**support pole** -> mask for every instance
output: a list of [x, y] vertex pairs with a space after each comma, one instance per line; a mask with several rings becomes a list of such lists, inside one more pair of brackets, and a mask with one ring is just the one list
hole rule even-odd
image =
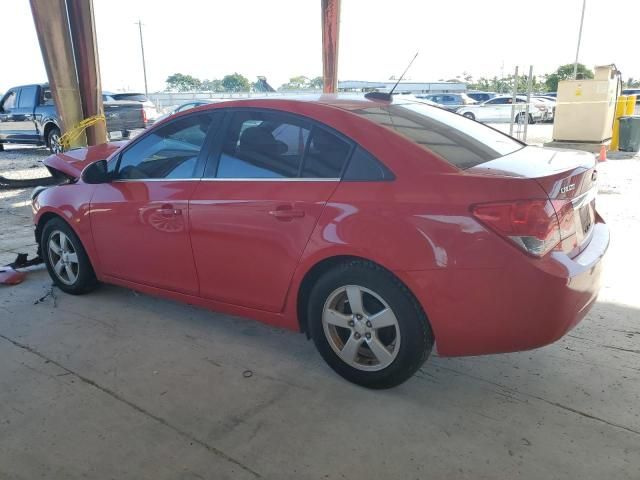
[[339, 38], [339, 30], [340, 0], [321, 0], [322, 36], [323, 85], [323, 93], [335, 93], [337, 89], [338, 56]]
[[583, 3], [580, 23], [578, 39], [575, 59], [574, 64], [573, 77], [574, 81], [577, 77], [577, 69], [579, 53], [583, 28], [584, 16], [586, 5], [586, 0], [583, 0]]
[[147, 72], [146, 74], [146, 62], [145, 58], [143, 38], [142, 31], [142, 23], [139, 19], [137, 23], [139, 27], [140, 42], [142, 61], [143, 72], [144, 80], [145, 94], [148, 98]]
[[[67, 0], [69, 22], [73, 43], [75, 61], [79, 86], [80, 97], [85, 118], [104, 113], [96, 35], [93, 4], [93, 0]], [[107, 142], [107, 134], [105, 122], [99, 122], [86, 130], [88, 145], [96, 145]]]
[[532, 89], [533, 71], [533, 67], [534, 66], [530, 65], [528, 78], [527, 85], [527, 93], [526, 108], [525, 113], [526, 111], [525, 120], [522, 141], [526, 143], [527, 139], [527, 135], [529, 119], [530, 106]]
[[517, 97], [518, 79], [519, 79], [518, 75], [518, 71], [519, 67], [517, 65], [515, 69], [514, 80], [513, 91], [512, 95], [511, 116], [509, 134], [511, 136], [513, 136], [513, 131], [515, 118], [515, 114]]
[[[58, 113], [63, 133], [83, 120], [83, 115], [69, 26], [69, 20], [65, 0], [29, 0], [42, 54], [52, 94]], [[86, 146], [86, 137], [84, 133], [72, 142], [71, 148]]]

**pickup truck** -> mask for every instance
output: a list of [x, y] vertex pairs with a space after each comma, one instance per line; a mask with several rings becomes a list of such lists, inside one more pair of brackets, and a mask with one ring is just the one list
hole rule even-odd
[[[0, 101], [0, 151], [6, 143], [46, 146], [54, 153], [58, 153], [61, 149], [60, 143], [61, 131], [57, 110], [54, 104], [50, 88], [47, 84], [34, 84], [15, 87], [8, 90]], [[107, 131], [110, 138], [114, 140], [128, 137], [132, 130], [147, 128], [148, 120], [143, 106], [140, 102], [130, 101], [108, 101], [103, 103], [106, 120]]]

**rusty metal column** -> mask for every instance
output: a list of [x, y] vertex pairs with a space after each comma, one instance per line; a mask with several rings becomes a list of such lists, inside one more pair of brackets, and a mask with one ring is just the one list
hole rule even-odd
[[[30, 5], [51, 90], [61, 123], [60, 128], [65, 132], [83, 120], [83, 116], [70, 32], [68, 25], [68, 16], [65, 0], [30, 0]], [[71, 147], [80, 147], [86, 145], [86, 136], [83, 134], [72, 143]]]
[[323, 93], [335, 93], [337, 89], [338, 58], [339, 36], [340, 0], [321, 0], [322, 34], [323, 85]]
[[[104, 113], [102, 98], [101, 82], [94, 15], [93, 0], [66, 0], [68, 9], [69, 23], [73, 44], [74, 54], [78, 80], [80, 97], [85, 118]], [[99, 122], [86, 130], [88, 145], [94, 145], [108, 142], [105, 122]]]

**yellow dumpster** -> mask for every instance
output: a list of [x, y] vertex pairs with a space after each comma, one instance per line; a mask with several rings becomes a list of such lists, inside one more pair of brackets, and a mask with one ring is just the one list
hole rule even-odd
[[611, 151], [617, 151], [619, 147], [619, 118], [625, 115], [627, 107], [627, 96], [620, 95], [617, 100], [615, 112], [613, 128], [611, 141], [610, 148]]

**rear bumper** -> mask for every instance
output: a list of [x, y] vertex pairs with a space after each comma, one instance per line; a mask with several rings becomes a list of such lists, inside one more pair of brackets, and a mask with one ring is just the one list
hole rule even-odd
[[425, 310], [435, 334], [438, 353], [444, 356], [457, 356], [512, 352], [540, 347], [556, 341], [574, 327], [588, 312], [596, 300], [599, 291], [603, 257], [609, 245], [609, 230], [605, 223], [596, 223], [591, 241], [586, 249], [573, 259], [556, 251], [543, 259], [533, 259], [516, 252], [519, 256], [508, 262], [506, 267], [497, 269], [450, 269], [423, 271], [396, 272], [410, 286]]

